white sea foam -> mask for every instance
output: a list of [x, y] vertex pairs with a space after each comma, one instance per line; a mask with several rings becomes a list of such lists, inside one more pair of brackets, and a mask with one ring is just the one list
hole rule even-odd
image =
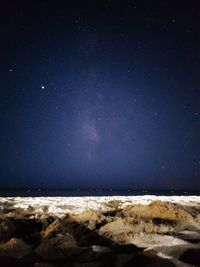
[[102, 211], [111, 209], [112, 208], [105, 204], [111, 201], [120, 201], [121, 209], [128, 205], [135, 204], [140, 204], [147, 205], [153, 201], [158, 200], [167, 202], [176, 203], [183, 205], [192, 206], [200, 205], [200, 196], [166, 196], [144, 195], [139, 196], [118, 196], [80, 197], [0, 197], [0, 208], [2, 209], [6, 207], [19, 208], [27, 209], [31, 207], [37, 212], [41, 212], [52, 213], [56, 215], [62, 215], [68, 213], [78, 213], [82, 212], [87, 209], [91, 209], [98, 210]]

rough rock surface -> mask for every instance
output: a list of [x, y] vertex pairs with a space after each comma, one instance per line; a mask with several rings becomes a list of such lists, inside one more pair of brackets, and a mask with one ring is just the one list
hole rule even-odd
[[15, 230], [15, 227], [13, 223], [12, 223], [10, 219], [6, 219], [2, 220], [1, 218], [0, 223], [0, 240], [6, 240], [12, 235]]
[[188, 207], [187, 208], [178, 204], [168, 203], [169, 202], [164, 202], [157, 200], [158, 201], [154, 201], [148, 205], [140, 205], [142, 204], [131, 206], [133, 205], [131, 205], [124, 209], [124, 215], [129, 216], [136, 216], [142, 218], [157, 218], [165, 220], [174, 222], [178, 221], [184, 223], [192, 223], [196, 221], [196, 218], [198, 214], [196, 210]]
[[60, 259], [65, 258], [71, 256], [80, 252], [80, 250], [76, 245], [76, 243], [72, 235], [67, 234], [66, 236], [60, 235], [55, 237], [49, 238], [45, 238], [41, 243], [35, 250], [38, 255], [45, 259]]
[[19, 259], [22, 258], [27, 255], [31, 252], [31, 248], [26, 243], [19, 239], [15, 238], [11, 238], [8, 242], [5, 243], [0, 245], [0, 256], [6, 256], [15, 258]]
[[[71, 211], [66, 212], [62, 217], [48, 212], [51, 208], [44, 204], [41, 212], [37, 212], [30, 204], [26, 210], [19, 208], [15, 210], [6, 201], [6, 208], [0, 210], [0, 266], [13, 267], [93, 267], [109, 266], [118, 267], [130, 267], [134, 266], [141, 267], [149, 266], [172, 267], [185, 267], [200, 266], [200, 210], [199, 206], [189, 205], [185, 206], [176, 203], [164, 202], [157, 200], [146, 205], [126, 203], [126, 205], [120, 199], [103, 203], [100, 210], [88, 208], [78, 213], [74, 212], [74, 205]], [[67, 209], [71, 206], [66, 204]]]

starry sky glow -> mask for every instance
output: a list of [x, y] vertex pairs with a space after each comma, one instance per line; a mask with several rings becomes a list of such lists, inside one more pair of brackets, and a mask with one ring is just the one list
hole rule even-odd
[[36, 187], [53, 188], [102, 187], [106, 188], [177, 189], [199, 189], [200, 183], [200, 60], [200, 2], [192, 0], [185, 3], [178, 1], [104, 1], [42, 1], [21, 1], [1, 3], [0, 14], [0, 74], [0, 182], [2, 188]]

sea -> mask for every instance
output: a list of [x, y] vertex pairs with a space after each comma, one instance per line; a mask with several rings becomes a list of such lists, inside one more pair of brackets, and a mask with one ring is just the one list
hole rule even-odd
[[54, 197], [52, 196], [59, 197], [71, 197], [92, 196], [137, 196], [144, 195], [167, 196], [200, 196], [200, 190], [153, 190], [143, 189], [139, 190], [129, 189], [122, 189], [124, 190], [118, 189], [81, 189], [77, 188], [79, 189], [54, 190], [50, 189], [27, 189], [13, 190], [15, 189], [7, 190], [0, 190], [0, 197]]

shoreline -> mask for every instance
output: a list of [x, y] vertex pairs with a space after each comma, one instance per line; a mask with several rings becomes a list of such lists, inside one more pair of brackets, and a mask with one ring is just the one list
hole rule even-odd
[[55, 196], [45, 197], [47, 196], [41, 197], [0, 197], [0, 209], [4, 209], [6, 206], [10, 206], [13, 208], [21, 208], [26, 210], [30, 207], [34, 208], [36, 212], [46, 212], [52, 213], [58, 215], [63, 215], [67, 213], [77, 213], [82, 212], [86, 209], [102, 210], [108, 210], [108, 208], [104, 203], [112, 201], [119, 201], [122, 209], [128, 205], [134, 205], [138, 204], [147, 205], [154, 201], [158, 200], [187, 206], [196, 206], [200, 205], [200, 196], [167, 196], [145, 195], [141, 195], [139, 196], [83, 196], [63, 197]]

